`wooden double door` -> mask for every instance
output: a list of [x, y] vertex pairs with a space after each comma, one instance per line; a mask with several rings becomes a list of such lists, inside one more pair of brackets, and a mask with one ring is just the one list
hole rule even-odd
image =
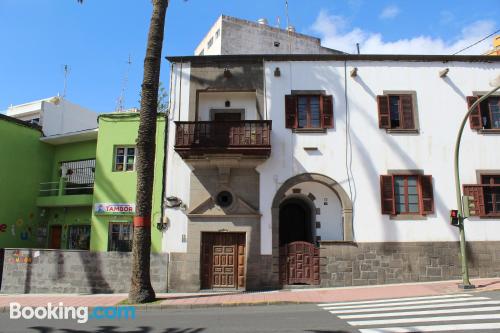
[[282, 285], [302, 284], [313, 285], [320, 285], [320, 279], [319, 250], [314, 244], [302, 241], [297, 241], [283, 245], [280, 249], [280, 281]]
[[202, 233], [201, 246], [201, 289], [226, 288], [234, 288], [236, 289], [245, 287], [245, 233], [218, 233], [206, 232]]

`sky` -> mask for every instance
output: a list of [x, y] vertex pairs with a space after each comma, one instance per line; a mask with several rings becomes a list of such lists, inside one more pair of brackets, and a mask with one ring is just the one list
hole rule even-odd
[[[116, 108], [119, 97], [123, 94], [124, 108], [138, 107], [143, 64], [149, 20], [152, 6], [149, 0], [86, 0], [82, 6], [75, 0], [0, 0], [0, 110], [5, 110], [10, 104], [16, 105], [64, 93], [64, 66], [68, 65], [66, 99], [98, 112], [113, 112]], [[289, 21], [299, 32], [320, 37], [324, 46], [354, 53], [356, 43], [360, 43], [361, 53], [430, 54], [452, 54], [492, 33], [500, 28], [500, 2], [496, 0], [426, 0], [416, 1], [356, 0], [288, 0]], [[282, 28], [286, 21], [285, 0], [170, 0], [166, 21], [163, 55], [190, 55], [220, 14], [251, 20], [266, 17], [271, 25], [277, 26], [279, 16]], [[481, 54], [491, 46], [492, 38], [490, 38], [460, 54]], [[165, 59], [162, 64], [161, 81], [168, 87], [169, 75], [169, 63]], [[130, 55], [131, 65], [127, 64]]]

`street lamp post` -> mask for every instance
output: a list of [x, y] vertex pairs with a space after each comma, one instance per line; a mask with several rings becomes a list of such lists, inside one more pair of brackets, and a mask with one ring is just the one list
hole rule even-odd
[[456, 140], [454, 155], [454, 168], [456, 191], [457, 206], [458, 212], [459, 225], [458, 225], [460, 237], [460, 247], [462, 271], [462, 283], [458, 287], [465, 289], [471, 289], [476, 287], [470, 283], [467, 263], [466, 246], [464, 225], [463, 208], [462, 196], [459, 169], [459, 153], [461, 137], [467, 121], [473, 110], [484, 100], [500, 89], [500, 75], [490, 83], [490, 85], [496, 87], [480, 98], [470, 106], [462, 121]]

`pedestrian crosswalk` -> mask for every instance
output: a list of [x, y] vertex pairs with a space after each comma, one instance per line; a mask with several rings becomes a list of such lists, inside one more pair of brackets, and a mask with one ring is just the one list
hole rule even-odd
[[357, 329], [362, 333], [395, 333], [428, 332], [463, 331], [474, 332], [483, 330], [495, 332], [500, 331], [500, 301], [470, 293], [389, 299], [318, 304], [323, 310], [328, 311]]

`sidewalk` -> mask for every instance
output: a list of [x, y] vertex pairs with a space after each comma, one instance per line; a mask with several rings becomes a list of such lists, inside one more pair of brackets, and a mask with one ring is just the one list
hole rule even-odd
[[[457, 286], [460, 280], [448, 281], [401, 284], [352, 287], [285, 290], [258, 292], [180, 293], [157, 294], [157, 298], [163, 300], [152, 304], [138, 306], [143, 310], [154, 309], [187, 308], [218, 306], [258, 305], [275, 304], [322, 303], [328, 302], [348, 301], [419, 296], [428, 296], [455, 293], [464, 293]], [[9, 302], [17, 302], [24, 306], [46, 306], [49, 301], [55, 305], [61, 302], [66, 306], [86, 306], [90, 307], [105, 306], [114, 306], [127, 299], [127, 294], [99, 294], [93, 295], [71, 294], [0, 294], [0, 312], [9, 310]], [[477, 287], [469, 292], [500, 290], [500, 278], [490, 278], [488, 279], [475, 279], [471, 281]]]

